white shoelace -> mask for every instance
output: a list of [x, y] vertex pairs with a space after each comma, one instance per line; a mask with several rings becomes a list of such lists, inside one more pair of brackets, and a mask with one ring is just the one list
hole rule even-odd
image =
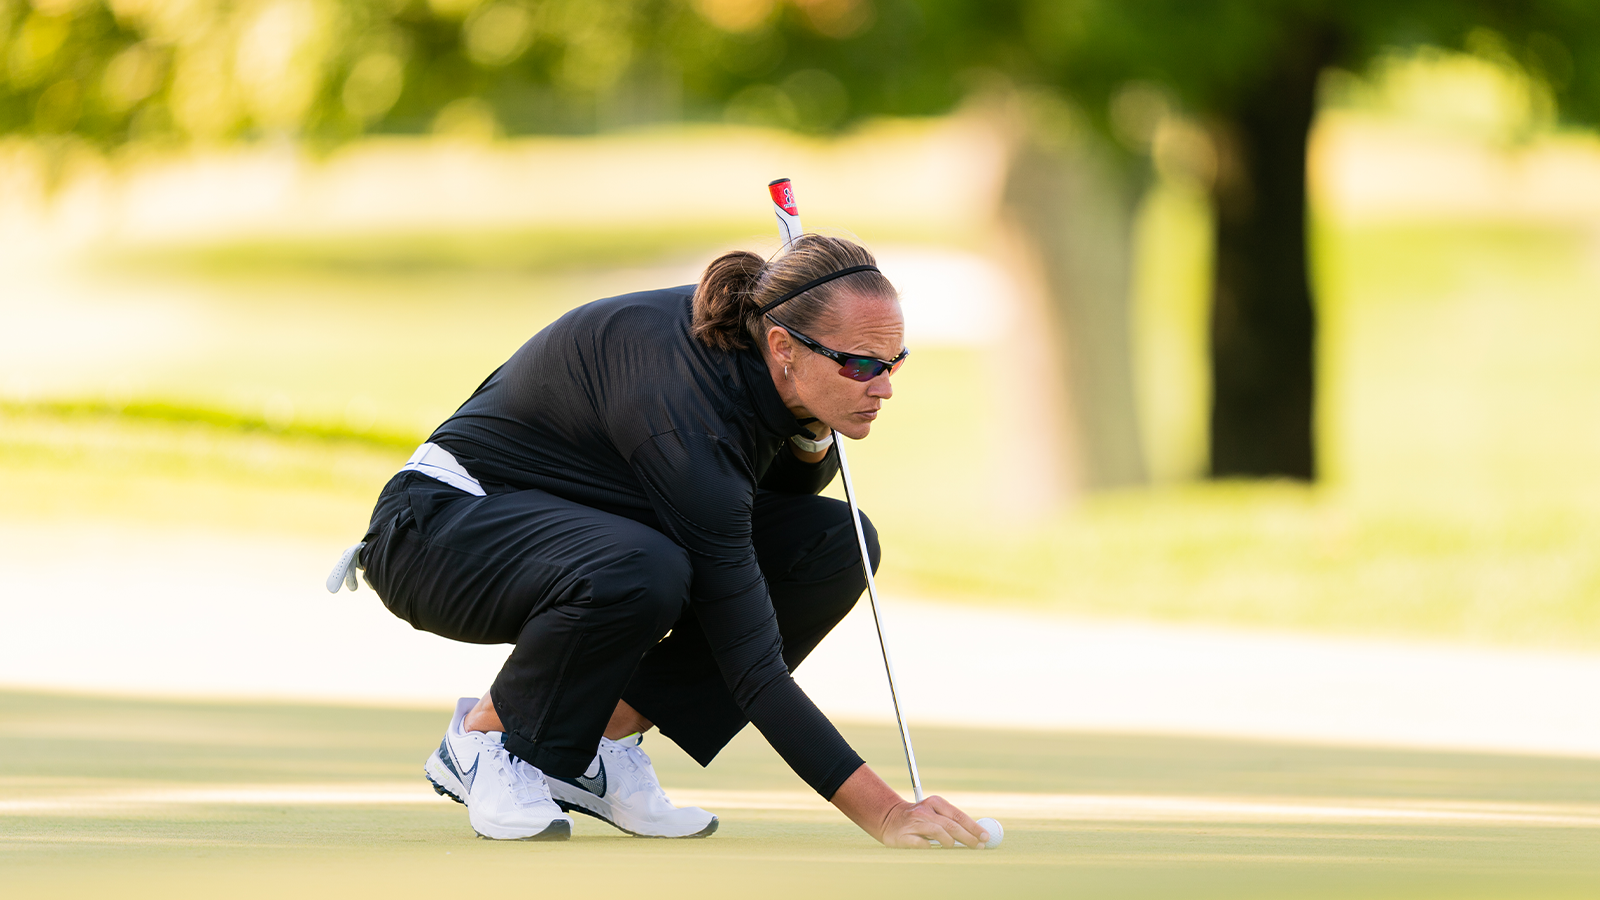
[[643, 790], [649, 790], [662, 800], [670, 803], [654, 774], [650, 758], [637, 744], [606, 740], [600, 745], [614, 758], [619, 758], [625, 763], [626, 769], [636, 777], [628, 779], [634, 789], [631, 793]]
[[491, 738], [483, 740], [484, 748], [481, 752], [489, 754], [498, 770], [512, 786], [512, 800], [518, 807], [525, 808], [543, 802], [553, 802], [551, 792], [541, 770], [509, 754], [500, 743]]
[[513, 800], [520, 807], [528, 807], [539, 803], [552, 801], [552, 795], [541, 771], [530, 764], [512, 758], [502, 751], [509, 761], [513, 780], [515, 785], [513, 792]]

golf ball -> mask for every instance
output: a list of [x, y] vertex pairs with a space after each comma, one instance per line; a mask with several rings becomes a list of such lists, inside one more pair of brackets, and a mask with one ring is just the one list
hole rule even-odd
[[1004, 835], [1002, 826], [996, 819], [985, 817], [976, 820], [978, 826], [989, 834], [989, 840], [982, 845], [982, 849], [995, 849], [1001, 844]]

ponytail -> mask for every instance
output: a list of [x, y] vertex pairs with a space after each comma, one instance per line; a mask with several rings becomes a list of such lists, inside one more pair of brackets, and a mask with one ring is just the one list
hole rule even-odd
[[828, 318], [841, 292], [896, 297], [894, 286], [876, 269], [874, 257], [865, 248], [849, 240], [807, 233], [792, 241], [771, 263], [748, 251], [732, 251], [717, 258], [706, 269], [693, 295], [691, 334], [710, 348], [733, 351], [754, 345], [764, 355], [763, 336], [771, 322], [764, 321], [763, 306], [773, 305], [771, 315], [796, 330], [811, 330]]
[[765, 264], [761, 257], [748, 251], [732, 251], [717, 258], [706, 269], [696, 289], [692, 303], [692, 335], [709, 347], [725, 350], [737, 350], [747, 346], [751, 321], [760, 305], [755, 301], [755, 292]]

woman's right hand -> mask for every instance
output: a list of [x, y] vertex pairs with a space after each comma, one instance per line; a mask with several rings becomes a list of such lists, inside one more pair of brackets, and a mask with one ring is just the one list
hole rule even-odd
[[903, 800], [889, 811], [884, 821], [879, 839], [885, 846], [904, 849], [927, 849], [936, 843], [946, 848], [953, 848], [959, 843], [972, 849], [981, 846], [989, 837], [979, 825], [964, 812], [939, 796], [933, 795], [915, 804]]
[[953, 849], [958, 843], [974, 848], [984, 844], [983, 829], [965, 813], [939, 796], [931, 796], [916, 804], [904, 800], [864, 763], [841, 786], [832, 797], [832, 803], [866, 832], [888, 847], [910, 849], [926, 849], [936, 844]]

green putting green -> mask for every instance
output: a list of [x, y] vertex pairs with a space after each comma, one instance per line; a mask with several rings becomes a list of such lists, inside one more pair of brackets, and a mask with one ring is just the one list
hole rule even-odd
[[[723, 799], [721, 829], [708, 840], [673, 842], [632, 839], [582, 817], [570, 843], [499, 843], [475, 839], [461, 807], [433, 797], [421, 783], [421, 762], [437, 741], [448, 711], [131, 699], [0, 692], [0, 865], [7, 896], [248, 897], [527, 895], [600, 892], [652, 897], [1423, 897], [1593, 897], [1600, 888], [1600, 761], [1371, 749], [1132, 735], [1055, 734], [918, 728], [915, 736], [929, 789], [1005, 807], [969, 811], [995, 814], [1008, 828], [998, 852], [899, 852], [882, 849], [808, 793], [756, 733], [746, 731], [711, 768], [702, 771], [660, 736], [645, 742], [670, 793]], [[898, 741], [891, 727], [853, 726], [846, 733], [881, 773], [901, 779]]]

